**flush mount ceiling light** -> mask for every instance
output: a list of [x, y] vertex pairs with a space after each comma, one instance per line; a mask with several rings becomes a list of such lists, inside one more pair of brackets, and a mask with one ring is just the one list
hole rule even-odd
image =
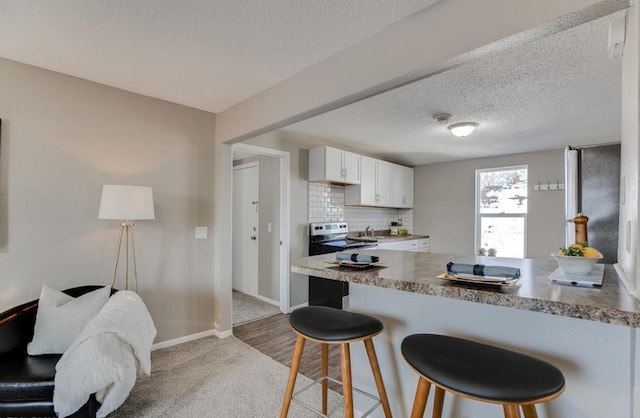
[[480, 124], [473, 122], [461, 122], [463, 123], [458, 123], [448, 126], [448, 128], [451, 132], [453, 134], [458, 137], [465, 137], [471, 134]]

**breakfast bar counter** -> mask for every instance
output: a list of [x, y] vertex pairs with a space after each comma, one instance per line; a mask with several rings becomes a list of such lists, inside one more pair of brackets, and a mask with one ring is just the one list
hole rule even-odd
[[[566, 379], [566, 391], [561, 397], [538, 407], [538, 417], [543, 418], [599, 418], [603, 417], [640, 418], [640, 305], [625, 289], [613, 266], [606, 264], [604, 282], [601, 288], [574, 287], [554, 284], [547, 278], [558, 266], [555, 260], [530, 260], [382, 250], [372, 249], [360, 253], [380, 256], [380, 264], [361, 269], [328, 264], [335, 259], [335, 253], [297, 259], [291, 265], [291, 272], [334, 280], [349, 282], [349, 310], [375, 316], [384, 323], [384, 331], [374, 341], [394, 416], [405, 417], [410, 415], [417, 379], [401, 357], [400, 346], [406, 336], [418, 333], [430, 333], [456, 336], [525, 353], [544, 360], [560, 368]], [[440, 279], [450, 261], [457, 263], [493, 265], [516, 267], [521, 270], [521, 277], [514, 287], [466, 284]], [[450, 396], [445, 398], [444, 417], [469, 418], [489, 418], [503, 415], [501, 407]], [[352, 354], [353, 385], [374, 393], [375, 386], [369, 367], [366, 351], [354, 346]], [[356, 410], [367, 411], [370, 406], [365, 399], [354, 399]]]
[[[381, 250], [361, 251], [361, 253], [380, 255], [379, 265], [366, 268], [345, 267], [329, 264], [335, 257], [334, 253], [296, 260], [292, 265], [291, 272], [315, 276], [323, 278], [423, 294], [564, 316], [640, 328], [640, 304], [627, 292], [612, 265], [606, 265], [603, 287], [589, 288], [553, 284], [547, 277], [559, 266], [553, 259], [543, 260], [465, 256], [442, 254]], [[446, 272], [446, 264], [451, 261], [455, 263], [494, 265], [514, 267], [521, 269], [521, 277], [514, 287], [460, 284], [437, 277]]]

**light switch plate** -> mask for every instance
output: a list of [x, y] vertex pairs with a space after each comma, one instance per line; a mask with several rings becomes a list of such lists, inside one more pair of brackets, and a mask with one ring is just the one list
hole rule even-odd
[[208, 237], [208, 227], [206, 226], [196, 226], [195, 229], [195, 239], [207, 239]]

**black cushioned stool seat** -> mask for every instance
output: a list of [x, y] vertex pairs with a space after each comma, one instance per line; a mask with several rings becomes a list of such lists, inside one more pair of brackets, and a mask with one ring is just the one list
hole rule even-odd
[[[562, 372], [553, 365], [530, 356], [496, 347], [459, 338], [430, 334], [417, 334], [406, 337], [402, 342], [401, 351], [406, 361], [421, 376], [414, 406], [415, 417], [421, 417], [424, 412], [424, 406], [418, 400], [419, 395], [424, 397], [424, 404], [428, 395], [429, 385], [433, 383], [436, 387], [436, 408], [441, 414], [444, 391], [449, 391], [462, 396], [482, 401], [504, 405], [505, 417], [520, 417], [518, 407], [522, 407], [526, 417], [537, 417], [534, 404], [548, 401], [560, 395], [564, 391], [565, 381]], [[427, 392], [420, 394], [420, 384], [423, 392]]]
[[[353, 389], [379, 402], [363, 416], [368, 416], [378, 405], [382, 405], [385, 417], [390, 418], [392, 416], [374, 348], [372, 338], [383, 330], [383, 325], [381, 321], [368, 315], [353, 313], [330, 307], [312, 306], [298, 309], [290, 313], [290, 325], [297, 335], [296, 344], [288, 383], [283, 403], [280, 418], [287, 418], [291, 400], [302, 403], [294, 397], [309, 387], [301, 389], [295, 394], [293, 392], [305, 341], [309, 340], [321, 343], [322, 353], [322, 377], [313, 383], [322, 383], [322, 411], [317, 413], [325, 417], [327, 413], [327, 380], [343, 384], [344, 409], [345, 418], [354, 418], [353, 397]], [[363, 340], [371, 366], [379, 397], [368, 394], [352, 387], [351, 376], [350, 343]], [[328, 377], [328, 344], [340, 345], [342, 383]], [[302, 404], [312, 410], [308, 405]]]
[[359, 314], [328, 307], [318, 306], [313, 306], [293, 311], [290, 316], [290, 325], [295, 331], [313, 339], [327, 341], [336, 342], [348, 340], [354, 340], [377, 334], [383, 330], [383, 326], [382, 322], [375, 318], [367, 315]]

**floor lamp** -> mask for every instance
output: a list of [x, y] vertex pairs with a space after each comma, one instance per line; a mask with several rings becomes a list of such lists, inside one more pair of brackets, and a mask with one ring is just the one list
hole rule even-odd
[[125, 290], [128, 290], [129, 254], [132, 255], [134, 279], [134, 291], [137, 292], [138, 288], [137, 273], [133, 232], [134, 220], [146, 220], [155, 219], [152, 189], [152, 187], [120, 185], [104, 185], [102, 191], [99, 213], [99, 219], [116, 220], [121, 221], [120, 228], [120, 232], [113, 274], [112, 287], [115, 286], [116, 277], [121, 249], [124, 237], [125, 245]]

